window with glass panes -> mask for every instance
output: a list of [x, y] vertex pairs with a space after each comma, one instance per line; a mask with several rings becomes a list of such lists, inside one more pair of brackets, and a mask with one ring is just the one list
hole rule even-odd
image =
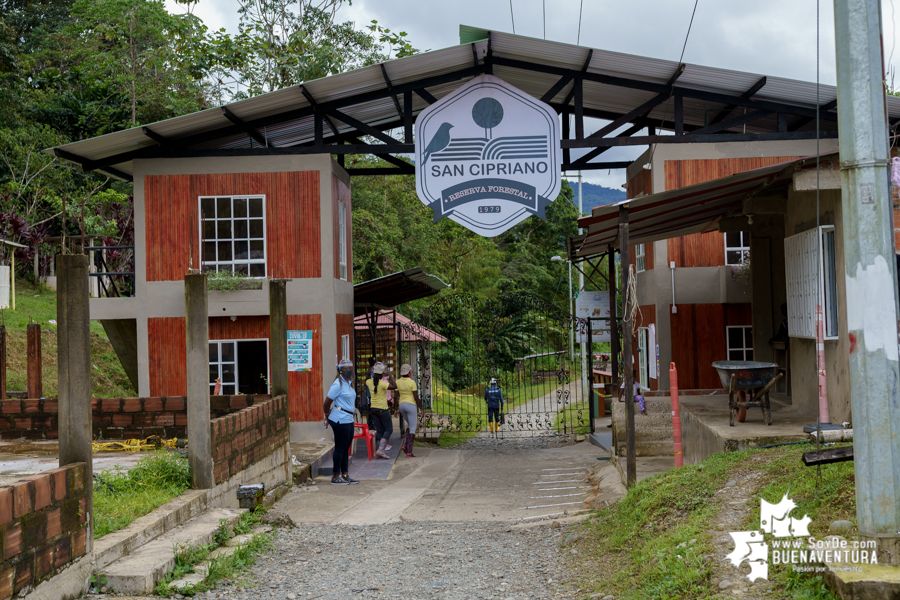
[[210, 393], [213, 393], [217, 379], [221, 384], [220, 395], [237, 395], [237, 362], [236, 341], [209, 341], [209, 373]]
[[635, 246], [636, 268], [636, 272], [641, 272], [645, 271], [645, 248], [644, 244], [639, 244]]
[[345, 359], [350, 360], [350, 335], [342, 335], [341, 346], [342, 350], [341, 359]]
[[726, 265], [740, 265], [749, 259], [750, 254], [749, 239], [749, 232], [725, 232], [725, 251]]
[[726, 326], [728, 360], [747, 361], [753, 361], [752, 326]]
[[225, 197], [203, 197], [199, 199], [201, 220], [202, 252], [201, 259], [204, 272], [221, 272], [246, 277], [266, 277], [265, 198], [260, 196], [227, 196]]

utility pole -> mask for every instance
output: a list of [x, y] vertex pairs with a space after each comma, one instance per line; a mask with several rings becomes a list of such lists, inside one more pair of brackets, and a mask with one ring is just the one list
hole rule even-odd
[[879, 564], [900, 565], [900, 449], [896, 437], [900, 427], [900, 363], [898, 359], [898, 304], [894, 256], [892, 206], [889, 179], [889, 157], [882, 47], [881, 4], [879, 0], [834, 0], [836, 42], [838, 116], [841, 169], [847, 316], [850, 342], [850, 385], [854, 434], [854, 454], [858, 529], [861, 538], [875, 540]]

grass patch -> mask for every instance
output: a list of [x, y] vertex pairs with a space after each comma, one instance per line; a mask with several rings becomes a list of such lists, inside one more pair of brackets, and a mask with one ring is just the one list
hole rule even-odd
[[[780, 448], [718, 454], [700, 464], [675, 469], [640, 482], [619, 502], [596, 513], [595, 518], [581, 526], [582, 539], [576, 542], [583, 551], [572, 567], [572, 582], [584, 596], [597, 592], [614, 595], [619, 600], [672, 599], [676, 598], [709, 599], [718, 597], [711, 563], [705, 562], [703, 556], [716, 552], [710, 536], [722, 534], [710, 531], [709, 524], [718, 511], [724, 509], [714, 498], [715, 492], [742, 470], [755, 470], [763, 476], [762, 485], [749, 504], [745, 525], [746, 530], [759, 529], [759, 497], [777, 503], [787, 490], [798, 505], [793, 514], [799, 517], [806, 513], [812, 518], [809, 534], [820, 538], [834, 519], [848, 519], [855, 522], [855, 503], [852, 462], [823, 466], [821, 484], [817, 485], [816, 470], [802, 466], [799, 455], [810, 446], [788, 446]], [[777, 584], [778, 592], [770, 597], [815, 600], [833, 600], [820, 577], [805, 573], [794, 573], [787, 567], [769, 565], [769, 579]], [[713, 561], [723, 560], [724, 556], [714, 556]]]
[[577, 435], [585, 435], [590, 433], [590, 410], [588, 402], [577, 402], [579, 403], [569, 404], [557, 413], [554, 424], [555, 431], [567, 433], [573, 432]]
[[[236, 535], [250, 533], [255, 525], [260, 524], [261, 510], [243, 513], [230, 532], [223, 522], [216, 532], [212, 544], [194, 546], [183, 549], [176, 554], [174, 568], [161, 580], [157, 583], [154, 593], [159, 596], [170, 597], [178, 594], [189, 596], [212, 589], [217, 582], [223, 579], [235, 579], [243, 571], [255, 563], [259, 554], [273, 549], [273, 534], [261, 533], [253, 536], [249, 542], [237, 548], [233, 554], [209, 559], [211, 552]], [[198, 584], [177, 589], [171, 586], [172, 582], [194, 571], [195, 567], [203, 561], [207, 561], [207, 573], [203, 581]]]
[[[57, 325], [49, 322], [56, 319], [56, 293], [45, 289], [40, 291], [24, 281], [16, 281], [17, 311], [5, 309], [0, 311], [7, 330], [8, 378], [7, 385], [9, 390], [22, 391], [26, 390], [27, 341], [26, 326], [33, 323], [41, 325], [42, 373], [42, 391], [44, 397], [56, 397], [58, 393], [57, 355], [58, 351]], [[92, 394], [96, 397], [134, 397], [136, 393], [124, 371], [99, 321], [90, 321], [92, 377]]]
[[117, 467], [100, 473], [94, 483], [94, 535], [95, 539], [123, 528], [139, 517], [148, 513], [183, 493], [190, 485], [190, 470], [187, 458], [173, 452], [159, 451], [141, 458], [132, 469], [125, 471]]

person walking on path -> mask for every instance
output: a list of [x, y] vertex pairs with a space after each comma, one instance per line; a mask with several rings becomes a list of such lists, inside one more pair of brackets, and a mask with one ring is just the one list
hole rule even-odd
[[411, 365], [403, 364], [400, 369], [400, 378], [396, 385], [398, 390], [399, 401], [398, 409], [407, 425], [404, 435], [403, 445], [401, 446], [408, 457], [414, 457], [413, 448], [416, 431], [418, 412], [422, 407], [416, 384], [411, 375]]
[[366, 380], [366, 385], [371, 397], [370, 415], [376, 427], [375, 440], [378, 447], [375, 453], [376, 457], [384, 459], [390, 458], [385, 451], [388, 442], [393, 432], [392, 411], [389, 405], [387, 393], [391, 390], [396, 390], [397, 386], [392, 380], [390, 375], [385, 375], [385, 364], [376, 361], [372, 368], [372, 377]]
[[504, 403], [504, 399], [496, 378], [491, 378], [489, 386], [485, 392], [484, 399], [487, 405], [488, 413], [488, 422], [492, 437], [496, 438], [499, 430], [501, 413]]
[[335, 485], [343, 485], [356, 484], [360, 482], [349, 477], [349, 456], [348, 452], [354, 435], [354, 422], [356, 393], [352, 383], [353, 363], [345, 359], [338, 364], [338, 375], [332, 384], [326, 396], [323, 407], [323, 411], [326, 416], [325, 427], [331, 426], [334, 436], [333, 463], [333, 473], [331, 483]]

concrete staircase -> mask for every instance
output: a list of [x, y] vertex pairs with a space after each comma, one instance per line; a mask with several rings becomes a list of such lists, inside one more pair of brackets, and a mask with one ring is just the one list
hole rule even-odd
[[[647, 417], [639, 413], [639, 405], [635, 401], [635, 456], [671, 456], [673, 452], [673, 431], [671, 411], [671, 401], [669, 397], [645, 397]], [[612, 405], [613, 438], [616, 455], [625, 456], [626, 438], [625, 430], [626, 412], [626, 403], [613, 400]]]
[[96, 542], [94, 550], [95, 562], [94, 573], [106, 588], [121, 594], [151, 595], [158, 581], [174, 566], [176, 553], [186, 547], [211, 543], [218, 528], [223, 524], [230, 529], [247, 509], [208, 508], [207, 490], [191, 490], [145, 516], [141, 517], [122, 530], [105, 536]]

